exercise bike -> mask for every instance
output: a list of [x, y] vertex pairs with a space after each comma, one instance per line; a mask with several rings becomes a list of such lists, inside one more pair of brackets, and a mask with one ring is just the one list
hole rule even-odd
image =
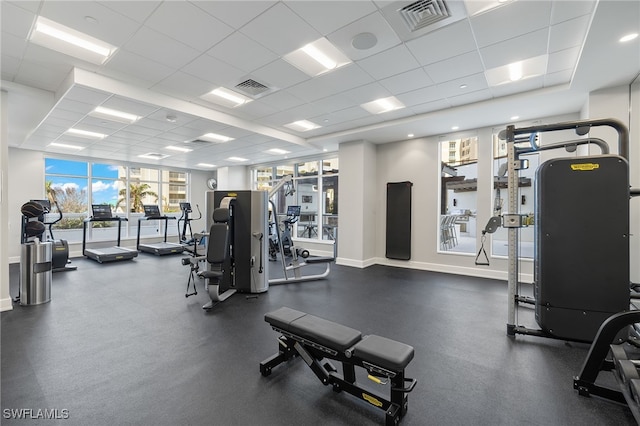
[[39, 219], [44, 225], [48, 226], [48, 236], [42, 235], [40, 239], [43, 241], [52, 241], [52, 272], [59, 272], [76, 270], [78, 266], [70, 265], [68, 241], [61, 239], [55, 240], [52, 230], [53, 225], [61, 221], [63, 217], [63, 214], [56, 200], [52, 200], [58, 213], [58, 217], [54, 220], [50, 222], [45, 220], [45, 216], [51, 213], [51, 202], [48, 200], [30, 200], [41, 205], [44, 211]]
[[[284, 226], [283, 232], [279, 234], [276, 223], [270, 223], [269, 248], [269, 252], [270, 260], [277, 260], [277, 253], [281, 251], [285, 257], [294, 257], [294, 250], [297, 257], [307, 258], [309, 254], [308, 250], [295, 247], [291, 237], [291, 232], [294, 223], [296, 223], [299, 219], [301, 210], [301, 206], [288, 206], [286, 217], [282, 222]], [[274, 225], [276, 228], [276, 232], [271, 231]]]

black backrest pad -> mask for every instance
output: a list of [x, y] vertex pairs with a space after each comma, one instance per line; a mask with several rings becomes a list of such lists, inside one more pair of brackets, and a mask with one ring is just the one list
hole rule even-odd
[[361, 333], [356, 330], [321, 318], [288, 308], [284, 307], [265, 315], [265, 321], [282, 330], [337, 351], [343, 352], [350, 348], [362, 338]]
[[207, 249], [207, 262], [214, 264], [223, 263], [228, 258], [229, 248], [229, 231], [227, 223], [215, 223], [211, 225]]

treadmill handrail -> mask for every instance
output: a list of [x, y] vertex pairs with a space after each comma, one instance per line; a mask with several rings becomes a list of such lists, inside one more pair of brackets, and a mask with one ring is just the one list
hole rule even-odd
[[83, 229], [82, 252], [83, 256], [87, 256], [86, 253], [86, 238], [87, 224], [93, 222], [99, 222], [118, 221], [118, 231], [117, 242], [116, 246], [120, 246], [121, 240], [121, 226], [123, 221], [128, 221], [128, 218], [124, 217], [115, 216], [108, 218], [95, 218], [92, 216], [84, 219], [83, 222]]
[[173, 216], [161, 215], [163, 216], [145, 216], [138, 218], [138, 225], [137, 234], [136, 249], [140, 251], [140, 237], [141, 225], [140, 227], [142, 221], [157, 220], [165, 220], [164, 239], [165, 244], [167, 241], [168, 221], [171, 219], [177, 219]]

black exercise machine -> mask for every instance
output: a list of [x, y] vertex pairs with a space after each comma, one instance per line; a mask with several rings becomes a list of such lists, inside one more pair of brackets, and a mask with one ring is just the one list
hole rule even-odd
[[276, 232], [270, 232], [269, 241], [269, 255], [271, 260], [277, 260], [277, 253], [280, 252], [283, 256], [290, 257], [293, 255], [292, 250], [296, 250], [296, 255], [305, 258], [309, 256], [309, 252], [307, 250], [295, 248], [292, 240], [291, 233], [293, 226], [299, 219], [301, 211], [301, 206], [297, 205], [291, 205], [287, 207], [286, 217], [282, 222], [284, 226], [284, 230], [280, 234], [277, 222], [277, 214], [273, 224], [276, 229]]
[[[137, 242], [136, 246], [139, 251], [151, 253], [156, 255], [179, 254], [184, 251], [184, 247], [182, 244], [167, 242], [168, 223], [170, 219], [175, 219], [175, 217], [162, 215], [157, 205], [143, 205], [145, 216], [138, 219]], [[140, 240], [142, 224], [145, 221], [164, 221], [164, 239], [162, 242], [152, 243], [141, 243]]]
[[[124, 260], [129, 260], [137, 257], [139, 251], [120, 246], [121, 238], [121, 232], [122, 222], [127, 220], [127, 218], [112, 216], [111, 205], [92, 205], [92, 211], [93, 215], [83, 221], [83, 238], [82, 249], [83, 255], [100, 263]], [[118, 222], [117, 241], [116, 246], [98, 249], [99, 248], [86, 248], [87, 236], [87, 228], [89, 223], [94, 223], [97, 222]]]
[[[274, 311], [266, 314], [265, 319], [275, 331], [282, 334], [278, 339], [278, 353], [260, 363], [260, 371], [263, 376], [269, 376], [273, 368], [299, 355], [324, 385], [331, 385], [335, 392], [344, 391], [386, 412], [386, 426], [396, 426], [408, 411], [408, 395], [414, 388], [418, 380], [405, 377], [405, 369], [414, 356], [414, 347], [376, 335], [362, 336], [360, 331], [311, 315], [284, 306]], [[385, 386], [390, 392], [389, 398], [360, 385], [356, 380], [355, 366], [365, 369], [370, 380], [377, 385]], [[342, 364], [342, 374], [329, 360], [333, 360]]]
[[[630, 295], [629, 200], [630, 196], [628, 163], [629, 143], [628, 131], [621, 122], [611, 119], [583, 120], [520, 128], [510, 125], [499, 136], [507, 142], [507, 173], [509, 200], [507, 212], [491, 218], [481, 234], [493, 233], [500, 225], [508, 230], [508, 312], [507, 335], [522, 334], [568, 340], [592, 342], [600, 326], [610, 315], [629, 309]], [[519, 213], [519, 170], [528, 168], [528, 160], [520, 158], [521, 154], [561, 148], [574, 152], [578, 145], [594, 144], [600, 147], [603, 155], [550, 159], [536, 169], [535, 208], [534, 298], [519, 294], [519, 229], [530, 225], [527, 215]], [[538, 133], [573, 129], [579, 137], [587, 135], [592, 127], [611, 127], [618, 132], [618, 155], [609, 155], [607, 142], [591, 137], [544, 145], [538, 145]], [[535, 316], [540, 329], [530, 328], [516, 324], [518, 303], [535, 304]], [[484, 251], [486, 262], [477, 262], [484, 249], [480, 247], [475, 264], [489, 264]]]
[[[70, 265], [68, 241], [61, 239], [55, 240], [52, 230], [52, 226], [61, 221], [63, 217], [63, 214], [56, 200], [53, 201], [55, 205], [58, 215], [57, 219], [50, 222], [46, 221], [46, 215], [51, 213], [51, 202], [48, 199], [44, 200], [31, 200], [31, 202], [35, 202], [43, 206], [43, 214], [37, 219], [48, 227], [48, 239], [52, 244], [52, 272], [59, 272], [76, 270], [77, 266]], [[43, 233], [38, 237], [42, 241], [46, 241], [47, 237]]]

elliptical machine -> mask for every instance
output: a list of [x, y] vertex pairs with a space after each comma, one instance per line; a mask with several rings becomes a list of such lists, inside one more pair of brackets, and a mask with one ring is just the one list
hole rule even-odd
[[297, 250], [296, 254], [301, 257], [305, 258], [309, 256], [309, 252], [303, 249], [295, 248], [291, 237], [291, 233], [293, 226], [299, 219], [301, 210], [301, 206], [296, 205], [292, 206], [288, 206], [286, 217], [282, 222], [284, 226], [282, 233], [277, 232], [271, 232], [269, 239], [269, 255], [271, 260], [277, 260], [277, 253], [281, 251], [285, 257], [290, 257], [294, 256], [292, 250]]
[[[202, 219], [202, 214], [197, 203], [196, 205], [199, 215], [197, 218], [192, 218], [191, 215], [193, 212], [190, 202], [180, 202], [181, 216], [178, 218], [177, 223], [179, 235], [179, 242], [184, 246], [185, 250], [192, 254], [194, 256], [198, 256], [198, 245], [206, 245], [206, 242], [204, 238], [204, 232], [194, 234], [191, 225], [191, 221]], [[189, 238], [187, 238], [187, 230], [188, 228]], [[182, 229], [181, 226], [181, 221], [182, 223]]]
[[52, 230], [53, 225], [61, 221], [63, 217], [63, 214], [56, 200], [52, 200], [58, 213], [58, 217], [54, 220], [50, 222], [46, 221], [46, 215], [51, 213], [51, 202], [48, 200], [30, 200], [33, 202], [40, 204], [43, 208], [43, 212], [38, 218], [38, 220], [48, 227], [48, 236], [46, 236], [44, 232], [39, 237], [41, 241], [50, 241], [52, 244], [52, 272], [60, 272], [76, 270], [78, 266], [70, 265], [68, 241], [61, 239], [55, 240]]

